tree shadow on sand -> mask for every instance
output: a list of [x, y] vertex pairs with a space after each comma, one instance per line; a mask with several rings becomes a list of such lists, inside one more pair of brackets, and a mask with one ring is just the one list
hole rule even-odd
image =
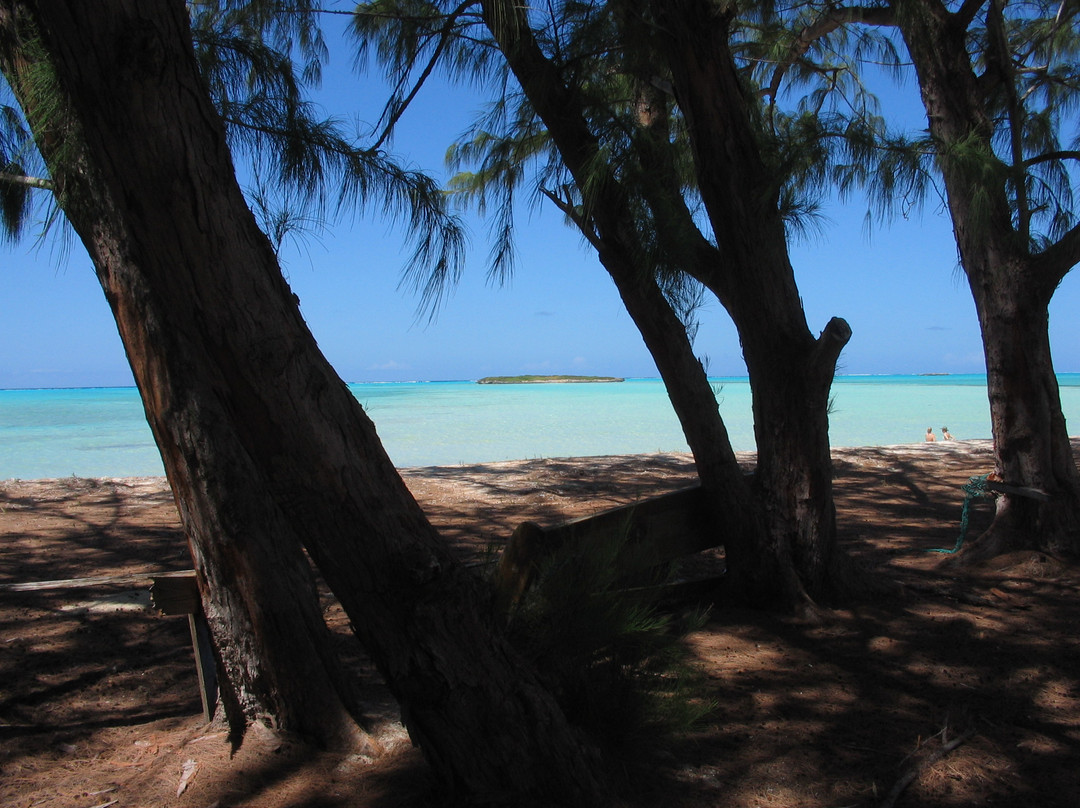
[[[903, 583], [904, 593], [894, 599], [845, 605], [812, 622], [735, 609], [714, 609], [710, 622], [687, 641], [707, 680], [701, 698], [714, 700], [717, 708], [697, 730], [641, 752], [642, 765], [629, 777], [635, 806], [882, 806], [905, 774], [913, 775], [894, 805], [966, 806], [974, 804], [1072, 806], [1080, 789], [1080, 690], [1075, 626], [1080, 624], [1080, 573], [1055, 559], [1034, 555], [975, 570], [960, 570], [930, 549], [953, 546], [958, 534], [964, 482], [992, 466], [987, 445], [837, 450], [836, 487], [842, 546], [869, 569]], [[54, 775], [69, 777], [71, 794], [50, 803], [65, 808], [88, 804], [83, 783], [115, 780], [132, 805], [174, 798], [181, 765], [190, 757], [201, 766], [185, 796], [202, 804], [280, 806], [435, 806], [449, 803], [395, 721], [395, 705], [349, 634], [344, 617], [328, 597], [326, 613], [384, 734], [397, 732], [382, 755], [320, 753], [279, 739], [248, 738], [235, 757], [199, 718], [200, 706], [186, 621], [125, 613], [105, 614], [62, 612], [63, 595], [0, 595], [0, 732], [4, 786], [15, 798], [44, 794]], [[504, 540], [522, 520], [552, 524], [693, 484], [693, 467], [685, 454], [580, 460], [551, 460], [402, 471], [431, 520], [468, 555]], [[182, 541], [176, 521], [131, 516], [124, 489], [101, 490], [97, 510], [80, 511], [86, 492], [53, 502], [5, 500], [6, 515], [55, 510], [55, 523], [26, 531], [41, 539], [33, 558], [15, 563], [9, 540], [2, 574], [60, 577], [159, 565]], [[106, 761], [155, 741], [172, 746], [121, 782]], [[972, 535], [990, 521], [991, 502], [974, 507]], [[934, 762], [928, 759], [957, 738], [963, 742]], [[78, 747], [78, 765], [57, 748]]]

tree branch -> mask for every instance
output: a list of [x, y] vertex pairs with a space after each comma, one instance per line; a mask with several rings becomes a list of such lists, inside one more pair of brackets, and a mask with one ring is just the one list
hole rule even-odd
[[954, 20], [965, 28], [969, 27], [980, 9], [987, 0], [965, 0], [961, 7], [952, 15]]
[[468, 8], [471, 4], [471, 0], [465, 0], [447, 16], [438, 34], [439, 38], [438, 43], [422, 72], [405, 98], [396, 104], [389, 102], [385, 114], [386, 122], [383, 132], [371, 149], [378, 150], [390, 136], [394, 127], [430, 76], [450, 41], [453, 28], [459, 18]]
[[987, 17], [988, 45], [986, 54], [989, 68], [999, 75], [998, 82], [1004, 93], [1008, 120], [1008, 132], [1012, 163], [1011, 171], [1016, 195], [1017, 229], [1026, 242], [1030, 235], [1032, 214], [1025, 181], [1023, 162], [1023, 133], [1024, 111], [1016, 92], [1011, 56], [1005, 26], [1004, 10], [1001, 0], [991, 0]]
[[943, 742], [942, 746], [925, 759], [908, 770], [896, 783], [890, 791], [885, 800], [880, 804], [879, 808], [892, 808], [903, 791], [926, 769], [971, 738], [975, 734], [975, 730], [968, 730], [951, 741]]
[[849, 341], [852, 335], [852, 329], [844, 318], [832, 317], [819, 336], [814, 347], [812, 362], [819, 367], [828, 369], [830, 373], [826, 374], [831, 383], [840, 354]]
[[552, 202], [578, 229], [593, 248], [600, 252], [603, 248], [603, 244], [599, 236], [591, 225], [580, 212], [569, 201], [562, 198], [549, 189], [541, 187], [540, 192]]
[[895, 14], [891, 7], [844, 6], [831, 9], [822, 17], [802, 30], [790, 47], [788, 57], [777, 66], [768, 88], [761, 91], [762, 95], [775, 99], [784, 76], [809, 50], [815, 42], [848, 23], [858, 23], [877, 26], [890, 26], [895, 24]]
[[1080, 261], [1080, 223], [1071, 229], [1059, 240], [1034, 258], [1033, 269], [1050, 283], [1053, 289]]
[[1024, 160], [1022, 164], [1025, 169], [1041, 163], [1057, 160], [1069, 159], [1080, 160], [1080, 150], [1058, 150], [1060, 151], [1049, 152], [1031, 157]]
[[0, 182], [51, 191], [55, 190], [55, 186], [52, 180], [48, 179], [4, 172], [0, 172]]

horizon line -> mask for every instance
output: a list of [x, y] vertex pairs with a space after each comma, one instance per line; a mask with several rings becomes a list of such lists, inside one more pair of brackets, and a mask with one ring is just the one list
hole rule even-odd
[[[875, 372], [851, 373], [836, 373], [833, 379], [895, 377], [918, 378], [986, 377], [985, 371], [952, 373], [938, 372], [903, 373]], [[136, 384], [103, 385], [20, 387], [0, 387], [0, 392], [23, 392], [77, 390], [137, 390]], [[475, 383], [483, 376], [478, 378], [390, 380], [373, 379], [344, 382], [348, 385], [379, 384], [427, 384], [450, 383]], [[709, 381], [726, 380], [749, 381], [748, 374], [731, 374], [727, 375], [708, 375]], [[643, 381], [663, 381], [660, 376], [624, 376], [624, 380]], [[1054, 371], [1056, 376], [1079, 375], [1080, 371]]]

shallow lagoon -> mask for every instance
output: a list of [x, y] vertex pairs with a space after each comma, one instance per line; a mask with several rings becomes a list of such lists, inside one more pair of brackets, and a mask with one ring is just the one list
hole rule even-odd
[[[624, 454], [687, 449], [662, 382], [655, 379], [629, 379], [622, 383], [574, 384], [480, 385], [469, 381], [352, 384], [350, 388], [374, 421], [390, 456], [399, 467], [488, 462], [526, 458]], [[0, 479], [70, 476], [144, 476], [164, 473], [135, 388], [106, 388], [102, 389], [0, 391]], [[947, 426], [956, 439], [991, 437], [984, 376], [950, 376], [841, 376], [834, 382], [830, 434], [833, 446], [889, 445], [922, 441], [926, 428]], [[745, 378], [716, 378], [712, 383], [736, 450], [754, 449], [749, 386]], [[1080, 374], [1059, 375], [1064, 412], [1074, 434], [1080, 421]]]

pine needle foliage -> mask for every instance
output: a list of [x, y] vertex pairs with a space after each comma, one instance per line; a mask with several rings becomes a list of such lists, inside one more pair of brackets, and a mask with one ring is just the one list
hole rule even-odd
[[387, 219], [404, 222], [413, 247], [404, 282], [420, 294], [422, 309], [434, 314], [445, 287], [459, 276], [464, 258], [464, 230], [458, 218], [449, 210], [439, 185], [423, 172], [402, 168], [376, 145], [365, 144], [360, 133], [348, 133], [338, 119], [319, 117], [306, 95], [317, 85], [327, 53], [318, 22], [319, 8], [306, 0], [260, 0], [256, 2], [208, 1], [192, 5], [192, 28], [201, 70], [226, 125], [231, 149], [248, 159], [254, 178], [252, 192], [264, 229], [272, 236], [300, 231], [307, 222], [322, 223], [329, 214], [360, 208], [373, 209]]
[[612, 753], [623, 757], [650, 748], [676, 733], [687, 730], [706, 717], [715, 705], [700, 698], [702, 675], [690, 663], [684, 640], [687, 633], [701, 627], [705, 618], [703, 611], [676, 615], [661, 609], [662, 585], [670, 579], [671, 569], [661, 569], [629, 581], [621, 571], [634, 551], [626, 530], [617, 530], [586, 542], [572, 542], [556, 551], [542, 563], [537, 578], [514, 615], [510, 627], [511, 641], [537, 668], [569, 718]]
[[54, 151], [57, 161], [69, 160], [78, 134], [62, 101], [54, 73], [40, 54], [42, 46], [35, 29], [25, 20], [18, 20], [12, 31], [12, 38], [0, 43], [5, 50], [3, 62], [10, 66], [8, 73], [0, 77], [0, 210], [0, 237], [15, 243], [26, 234], [29, 223], [37, 217], [43, 222], [42, 234], [48, 233], [57, 221], [63, 221], [54, 194], [56, 190], [49, 170], [37, 149], [30, 123], [15, 98], [10, 82], [16, 82], [29, 107], [33, 109], [34, 127], [58, 144]]
[[[319, 23], [320, 8], [305, 0], [201, 0], [188, 3], [194, 45], [202, 76], [224, 124], [230, 147], [239, 164], [245, 164], [251, 181], [245, 192], [262, 228], [279, 251], [285, 239], [317, 232], [330, 216], [363, 208], [404, 224], [413, 248], [407, 267], [424, 267], [409, 277], [435, 277], [418, 288], [425, 306], [442, 298], [445, 284], [459, 277], [464, 258], [464, 230], [437, 183], [423, 173], [401, 167], [383, 150], [364, 144], [358, 133], [349, 133], [340, 120], [321, 117], [307, 96], [319, 81], [328, 54]], [[22, 233], [31, 208], [29, 189], [53, 190], [46, 172], [39, 181], [27, 176], [25, 167], [41, 163], [20, 112], [14, 105], [0, 105], [0, 208], [4, 232], [9, 238]], [[34, 86], [36, 117], [49, 117], [56, 132], [59, 94], [51, 91], [48, 77], [23, 76], [19, 80]], [[17, 47], [33, 47], [29, 39]]]
[[[554, 203], [588, 243], [598, 244], [592, 214], [595, 198], [612, 183], [619, 183], [631, 210], [625, 227], [634, 229], [635, 263], [656, 278], [689, 328], [703, 297], [685, 271], [713, 241], [696, 184], [694, 162], [682, 115], [655, 43], [657, 31], [648, 3], [636, 0], [546, 2], [521, 8], [530, 40], [553, 65], [586, 118], [596, 149], [586, 175], [571, 177], [541, 121], [501, 60], [494, 37], [482, 23], [480, 2], [379, 0], [358, 5], [353, 25], [361, 58], [388, 68], [398, 90], [383, 118], [391, 119], [436, 69], [454, 80], [482, 85], [492, 93], [487, 108], [447, 151], [447, 164], [457, 172], [447, 188], [457, 201], [489, 216], [491, 236], [490, 280], [503, 284], [513, 273], [515, 224], [522, 211], [546, 202]], [[759, 100], [748, 105], [774, 185], [768, 192], [793, 235], [815, 232], [821, 224], [820, 201], [840, 186], [842, 194], [872, 186], [888, 201], [881, 210], [906, 209], [920, 200], [929, 176], [920, 145], [889, 133], [876, 101], [861, 82], [859, 65], [869, 59], [891, 71], [899, 70], [900, 59], [893, 36], [836, 23], [820, 34], [821, 19], [832, 13], [830, 4], [800, 1], [741, 4], [732, 43], [747, 97]], [[486, 11], [495, 26], [500, 3], [490, 3]]]
[[29, 213], [31, 200], [30, 187], [25, 181], [27, 177], [23, 162], [31, 149], [30, 138], [20, 112], [13, 106], [3, 104], [0, 108], [0, 237], [12, 241], [18, 241], [22, 234]]

